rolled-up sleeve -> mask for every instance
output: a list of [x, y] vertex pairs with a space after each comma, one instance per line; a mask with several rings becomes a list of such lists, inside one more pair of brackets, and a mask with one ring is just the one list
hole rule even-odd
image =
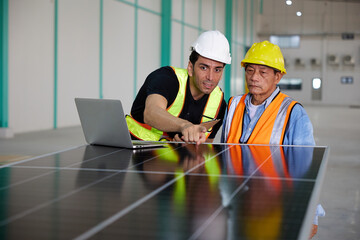
[[315, 141], [313, 135], [313, 127], [311, 122], [305, 110], [300, 104], [296, 104], [293, 108], [290, 116], [287, 128], [285, 132], [285, 134], [283, 144], [286, 145], [315, 145]]

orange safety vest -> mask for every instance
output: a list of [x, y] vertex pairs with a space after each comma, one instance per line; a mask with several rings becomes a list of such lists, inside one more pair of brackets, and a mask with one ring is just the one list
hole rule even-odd
[[[282, 144], [284, 138], [285, 132], [286, 127], [293, 107], [297, 102], [293, 100], [285, 94], [280, 92], [273, 100], [265, 110], [262, 115], [259, 119], [254, 128], [249, 138], [245, 143], [252, 144]], [[247, 93], [242, 96], [236, 96], [241, 98], [238, 104], [233, 112], [228, 112], [228, 118], [227, 123], [230, 119], [231, 124], [229, 129], [227, 133], [227, 143], [239, 143], [242, 135], [243, 127], [243, 119], [245, 108], [245, 100]], [[230, 98], [229, 104], [228, 111], [232, 102], [234, 98]]]

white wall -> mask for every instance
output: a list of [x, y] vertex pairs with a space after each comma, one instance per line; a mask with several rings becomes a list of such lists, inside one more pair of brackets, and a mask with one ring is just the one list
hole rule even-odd
[[74, 102], [74, 97], [90, 97], [95, 98], [99, 96], [98, 92], [99, 66], [99, 18], [98, 1], [76, 0], [78, 1], [59, 1], [58, 8], [58, 68], [57, 91], [58, 95], [57, 102], [57, 127], [71, 126], [78, 122], [78, 118]]
[[135, 11], [133, 7], [117, 1], [104, 1], [103, 30], [103, 88], [104, 98], [121, 99], [126, 110], [124, 111], [129, 111], [130, 100], [132, 102], [133, 96], [134, 62], [136, 58], [134, 55], [135, 40], [134, 42], [135, 32], [135, 22], [129, 19], [135, 19]]
[[28, 1], [9, 1], [9, 84], [9, 127], [16, 132], [21, 132], [30, 131], [34, 129], [42, 129], [51, 128], [53, 124], [53, 76], [54, 72], [53, 55], [54, 50], [53, 39], [53, 2], [40, 0]]
[[[129, 113], [135, 95], [149, 73], [161, 66], [161, 0], [74, 0], [10, 0], [9, 5], [9, 100], [9, 127], [16, 133], [80, 125], [74, 102], [74, 97], [106, 98], [121, 99], [126, 113]], [[178, 67], [187, 67], [190, 46], [202, 31], [210, 29], [217, 29], [225, 33], [226, 0], [172, 0], [171, 65]], [[233, 37], [234, 51], [243, 51], [243, 20], [241, 13], [245, 0], [234, 1], [238, 9], [233, 9], [233, 28], [236, 33]], [[57, 10], [57, 29], [55, 23], [55, 10]], [[99, 11], [102, 2], [103, 12]], [[223, 88], [224, 80], [219, 84]], [[233, 78], [238, 76], [231, 74]]]
[[[100, 98], [100, 1], [80, 0], [76, 1], [58, 0], [57, 59], [57, 86], [55, 86], [54, 69], [55, 64], [54, 41], [55, 26], [54, 21], [54, 1], [25, 1], [15, 0], [9, 2], [9, 127], [16, 133], [53, 128], [55, 115], [56, 127], [79, 125], [79, 121], [74, 102], [74, 97], [81, 97]], [[121, 99], [124, 105], [125, 111], [129, 112], [135, 92], [141, 85], [149, 72], [159, 67], [160, 63], [160, 15], [150, 13], [137, 8], [137, 28], [137, 56], [134, 55], [135, 39], [135, 8], [130, 4], [113, 0], [103, 0], [103, 62], [102, 71], [103, 97]], [[160, 12], [161, 0], [156, 1], [142, 1], [144, 7]], [[134, 79], [135, 71], [137, 75], [137, 84]], [[56, 102], [54, 98], [55, 90], [57, 94]]]
[[[330, 37], [325, 40], [326, 48], [326, 52], [329, 54], [334, 54], [339, 56], [340, 63], [338, 67], [334, 67], [326, 66], [326, 71], [324, 72], [323, 101], [324, 103], [346, 105], [353, 105], [360, 106], [360, 35], [357, 35], [356, 40], [343, 40], [339, 37]], [[355, 66], [353, 67], [347, 66], [343, 64], [342, 59], [344, 55], [350, 55], [354, 56], [355, 62]], [[340, 79], [343, 76], [353, 76], [354, 82], [353, 84], [341, 84]]]

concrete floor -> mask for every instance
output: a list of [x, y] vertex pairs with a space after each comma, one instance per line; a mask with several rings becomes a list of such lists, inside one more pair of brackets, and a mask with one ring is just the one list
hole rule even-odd
[[321, 145], [330, 146], [329, 160], [320, 198], [320, 202], [326, 210], [326, 217], [319, 219], [319, 229], [317, 239], [336, 239], [351, 240], [360, 239], [360, 231], [359, 227], [360, 221], [360, 128], [360, 108], [340, 107], [327, 107], [305, 106], [314, 127], [314, 134], [317, 145]]
[[[360, 239], [360, 212], [359, 208], [360, 202], [360, 108], [341, 107], [329, 106], [305, 106], [314, 127], [314, 134], [317, 145], [326, 146], [330, 146], [329, 160], [320, 197], [320, 201], [326, 212], [326, 216], [319, 219], [319, 228], [318, 233], [314, 239], [336, 239], [349, 240]], [[18, 134], [12, 139], [0, 139], [0, 165], [13, 161], [17, 161], [26, 158], [46, 154], [71, 148], [85, 144], [81, 128], [79, 127], [72, 127], [61, 129]]]

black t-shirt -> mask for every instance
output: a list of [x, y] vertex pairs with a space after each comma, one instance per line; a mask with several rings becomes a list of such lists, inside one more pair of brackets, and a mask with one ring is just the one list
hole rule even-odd
[[[139, 122], [144, 123], [144, 117], [143, 115], [145, 107], [145, 102], [148, 95], [155, 94], [159, 94], [166, 98], [168, 102], [167, 107], [169, 107], [174, 101], [178, 93], [179, 87], [179, 83], [176, 75], [174, 71], [171, 67], [162, 67], [149, 74], [137, 95], [132, 106], [131, 113], [132, 117]], [[179, 117], [183, 119], [187, 120], [194, 124], [199, 124], [201, 120], [203, 112], [207, 102], [209, 95], [207, 94], [198, 100], [194, 100], [190, 91], [189, 78], [186, 89], [185, 103], [181, 113], [180, 113]], [[209, 137], [211, 139], [215, 138], [216, 134], [221, 126], [224, 115], [226, 108], [226, 103], [224, 99], [223, 100], [217, 118], [222, 120], [214, 126], [212, 132]], [[176, 135], [168, 133], [171, 135]]]

